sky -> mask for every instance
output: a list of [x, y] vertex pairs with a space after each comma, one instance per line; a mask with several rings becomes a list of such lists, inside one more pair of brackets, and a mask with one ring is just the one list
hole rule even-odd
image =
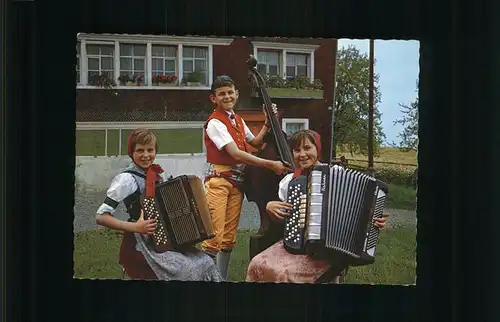
[[[404, 128], [400, 125], [394, 125], [393, 122], [401, 116], [399, 104], [409, 104], [417, 98], [417, 86], [416, 82], [419, 74], [419, 41], [389, 40], [375, 40], [374, 45], [374, 55], [375, 61], [374, 72], [379, 75], [379, 87], [381, 94], [381, 101], [378, 107], [382, 115], [381, 117], [383, 130], [386, 136], [386, 141], [390, 143], [399, 141], [398, 135]], [[360, 52], [369, 55], [369, 40], [339, 39], [339, 49], [351, 45], [355, 46]]]

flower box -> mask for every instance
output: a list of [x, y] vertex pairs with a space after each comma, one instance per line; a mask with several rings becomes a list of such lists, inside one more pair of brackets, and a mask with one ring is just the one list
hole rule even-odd
[[176, 85], [176, 83], [154, 83], [153, 86], [168, 87], [175, 87]]

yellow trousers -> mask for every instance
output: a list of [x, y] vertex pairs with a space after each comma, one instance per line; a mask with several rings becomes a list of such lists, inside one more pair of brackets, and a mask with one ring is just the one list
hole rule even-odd
[[[215, 236], [214, 238], [202, 242], [201, 247], [206, 252], [214, 255], [220, 251], [229, 251], [233, 249], [236, 242], [236, 235], [240, 217], [243, 199], [243, 194], [239, 189], [234, 187], [228, 180], [220, 177], [211, 177], [205, 184], [206, 196], [212, 220]], [[227, 171], [230, 167], [216, 166], [215, 168], [217, 172]]]

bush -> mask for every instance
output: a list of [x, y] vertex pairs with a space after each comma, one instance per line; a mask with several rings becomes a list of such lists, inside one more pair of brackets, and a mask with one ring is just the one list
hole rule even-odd
[[374, 176], [378, 179], [385, 182], [385, 183], [399, 185], [409, 186], [416, 187], [416, 182], [415, 169], [410, 168], [406, 167], [400, 167], [394, 166], [388, 167], [386, 166], [376, 167], [375, 171]]

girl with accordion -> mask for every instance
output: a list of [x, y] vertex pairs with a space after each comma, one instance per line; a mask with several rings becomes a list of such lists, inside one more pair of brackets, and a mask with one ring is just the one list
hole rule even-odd
[[[302, 255], [292, 254], [285, 250], [282, 239], [254, 257], [251, 261], [248, 268], [246, 282], [279, 282], [302, 283], [316, 283], [323, 277], [328, 275], [332, 268], [331, 262], [315, 259], [307, 255]], [[281, 201], [270, 201], [266, 208], [272, 220], [284, 221], [284, 216], [288, 216], [288, 212], [282, 211], [292, 209], [292, 205], [285, 202], [287, 199], [288, 185], [292, 179], [299, 175], [307, 175], [315, 165], [319, 164], [318, 156], [321, 155], [321, 143], [319, 134], [310, 130], [304, 130], [294, 133], [290, 139], [290, 143], [297, 169], [295, 173], [291, 173], [285, 176], [280, 183], [278, 195]], [[386, 227], [386, 217], [375, 219], [375, 225], [380, 228]], [[342, 258], [338, 259], [340, 270], [335, 271], [339, 273], [346, 267], [343, 267]], [[339, 274], [334, 275], [337, 283]], [[329, 282], [332, 280], [324, 280]]]
[[[136, 129], [130, 135], [128, 141], [128, 154], [133, 162], [121, 173], [115, 176], [107, 192], [104, 202], [97, 210], [96, 223], [107, 228], [123, 232], [123, 237], [119, 255], [119, 262], [129, 277], [133, 279], [158, 280], [213, 281], [223, 281], [212, 259], [207, 255], [194, 247], [180, 251], [168, 251], [160, 253], [154, 251], [150, 238], [155, 231], [157, 224], [154, 220], [144, 220], [141, 198], [145, 191], [145, 187], [155, 183], [147, 180], [156, 177], [156, 183], [164, 181], [160, 174], [164, 172], [160, 166], [154, 163], [158, 147], [157, 139], [151, 131], [146, 129]], [[112, 216], [120, 202], [123, 202], [130, 217], [126, 222]]]

